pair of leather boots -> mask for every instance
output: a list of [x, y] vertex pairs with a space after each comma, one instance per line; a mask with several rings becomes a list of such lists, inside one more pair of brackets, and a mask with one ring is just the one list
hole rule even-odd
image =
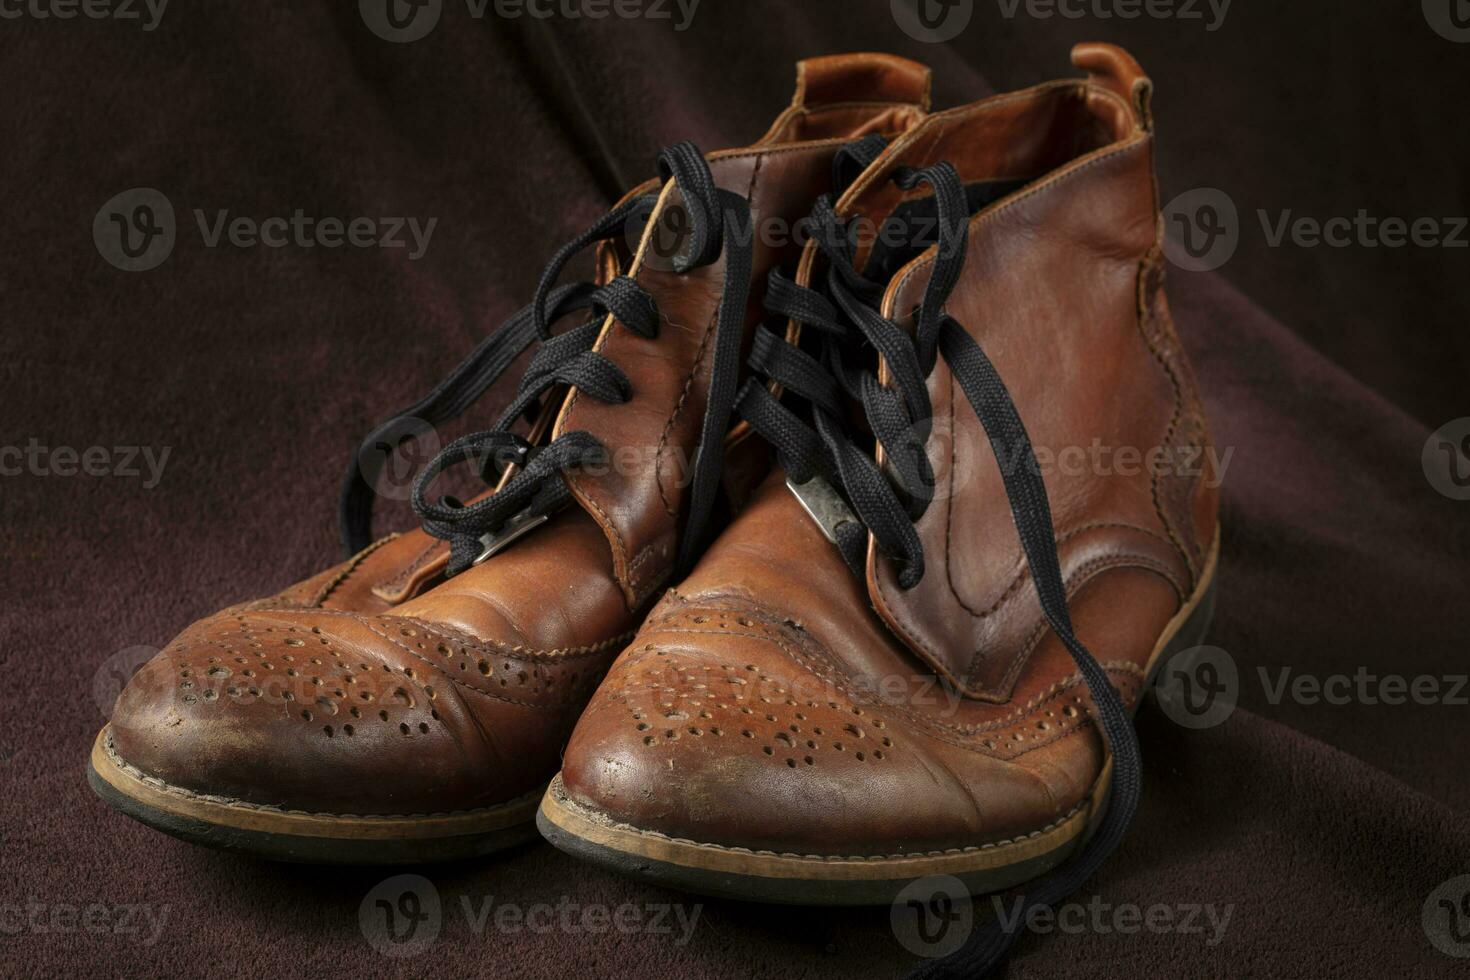
[[[1165, 303], [1149, 80], [1129, 54], [1104, 43], [1074, 48], [1078, 77], [931, 113], [927, 68], [889, 55], [849, 54], [800, 62], [795, 99], [758, 143], [706, 155], [683, 143], [660, 155], [660, 172], [554, 257], [529, 307], [498, 330], [442, 385], [365, 442], [362, 460], [412, 418], [437, 426], [459, 415], [508, 370], [523, 372], [515, 397], [493, 427], [445, 446], [413, 488], [422, 528], [370, 542], [373, 484], [355, 459], [341, 498], [349, 560], [269, 598], [234, 606], [189, 627], [131, 679], [91, 752], [90, 782], [108, 803], [149, 825], [193, 842], [295, 862], [412, 862], [482, 855], [540, 833], [565, 851], [623, 872], [703, 893], [794, 903], [885, 903], [914, 878], [949, 874], [977, 894], [1026, 884], [1063, 865], [1032, 900], [1076, 887], [1121, 839], [1139, 794], [1139, 759], [1130, 714], [1167, 656], [1199, 641], [1209, 616], [1218, 543], [1215, 483], [1196, 466], [1209, 442], [1196, 387]], [[446, 470], [473, 467], [488, 485], [468, 503], [434, 493]], [[595, 282], [557, 285], [572, 254], [595, 245]]]

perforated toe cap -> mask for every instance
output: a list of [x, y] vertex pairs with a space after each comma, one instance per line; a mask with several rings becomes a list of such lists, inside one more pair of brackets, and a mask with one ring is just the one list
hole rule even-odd
[[[546, 748], [520, 744], [515, 733], [535, 711], [537, 694], [550, 680], [539, 667], [505, 660], [491, 663], [469, 638], [446, 635], [413, 621], [310, 610], [245, 610], [196, 623], [137, 672], [119, 697], [110, 726], [111, 747], [119, 761], [143, 775], [194, 793], [307, 812], [396, 814], [446, 812], [494, 804], [535, 788], [520, 766], [501, 765], [507, 755]], [[504, 687], [520, 696], [495, 697], [499, 673], [508, 674]], [[465, 678], [473, 677], [483, 688], [468, 687]]]
[[648, 625], [617, 663], [579, 722], [563, 760], [562, 782], [570, 799], [618, 823], [679, 839], [787, 853], [843, 856], [914, 853], [979, 840], [1004, 832], [1019, 802], [1047, 805], [1045, 787], [1028, 772], [997, 759], [966, 754], [966, 773], [956, 773], [932, 733], [916, 731], [899, 710], [861, 692], [825, 662], [810, 638], [778, 616], [739, 607], [683, 608]]

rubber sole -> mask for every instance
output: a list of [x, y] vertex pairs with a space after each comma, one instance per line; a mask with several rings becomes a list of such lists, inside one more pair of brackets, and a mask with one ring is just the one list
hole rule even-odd
[[[959, 880], [972, 895], [1002, 891], [1038, 877], [1064, 862], [1083, 846], [1104, 815], [1113, 773], [1110, 758], [1090, 793], [1078, 807], [1054, 823], [1024, 837], [927, 854], [894, 857], [805, 855], [762, 851], [680, 839], [624, 824], [568, 798], [559, 775], [552, 780], [535, 818], [538, 830], [552, 845], [573, 856], [630, 877], [699, 894], [777, 904], [820, 905], [889, 905], [915, 878], [947, 874]], [[1171, 658], [1203, 642], [1214, 610], [1218, 539], [1195, 594], [1167, 626], [1147, 661], [1146, 689]], [[1142, 697], [1133, 704], [1135, 714]]]
[[271, 860], [297, 863], [378, 865], [426, 863], [471, 858], [489, 854], [535, 838], [534, 814], [540, 791], [494, 807], [452, 813], [396, 816], [363, 816], [308, 813], [201, 795], [145, 775], [119, 758], [111, 747], [110, 726], [102, 729], [93, 745], [88, 768], [88, 783], [103, 801], [133, 819], [189, 843]]

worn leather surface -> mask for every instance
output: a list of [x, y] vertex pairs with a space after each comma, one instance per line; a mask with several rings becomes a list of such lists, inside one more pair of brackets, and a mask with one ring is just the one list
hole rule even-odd
[[[1019, 142], [1039, 159], [1011, 156], [1002, 172], [958, 164], [967, 181], [1005, 175], [1036, 178], [1025, 190], [972, 218], [965, 265], [946, 309], [982, 345], [1016, 402], [1043, 469], [1064, 578], [1101, 568], [1147, 568], [1157, 580], [1134, 588], [1159, 589], [1183, 601], [1194, 591], [1201, 558], [1214, 536], [1214, 494], [1203, 468], [1209, 446], [1197, 398], [1163, 304], [1151, 139], [1143, 120], [1106, 95], [1133, 87], [1128, 78], [1094, 75], [1086, 87], [1046, 89], [1000, 106], [1008, 127], [1028, 127], [1034, 135]], [[892, 562], [870, 548], [870, 599], [903, 642], [969, 695], [1008, 701], [1043, 618], [1005, 499], [1000, 466], [977, 419], [942, 359], [927, 380], [939, 438], [929, 440], [928, 455], [939, 480], [938, 500], [916, 523], [929, 571], [916, 588], [901, 590]], [[987, 115], [983, 106], [932, 119], [933, 140], [917, 132], [844, 205], [860, 214], [890, 179], [892, 167], [963, 157], [949, 148], [981, 141], [967, 136], [967, 122]], [[915, 259], [895, 277], [884, 300], [885, 313], [900, 316], [917, 305], [927, 284], [932, 255]], [[1109, 52], [1103, 70], [1133, 62], [1127, 54], [1092, 45], [1085, 53]], [[1060, 146], [1079, 154], [1048, 170]], [[1134, 596], [1118, 595], [1119, 610], [1130, 610]], [[1196, 497], [1204, 520], [1195, 522]]]
[[[692, 574], [659, 604], [593, 698], [568, 745], [562, 777], [571, 798], [631, 826], [698, 842], [828, 856], [915, 854], [1007, 840], [1049, 827], [1086, 802], [1105, 759], [1081, 676], [1040, 613], [993, 454], [978, 422], [942, 360], [928, 378], [936, 430], [927, 447], [940, 482], [936, 500], [918, 522], [928, 573], [916, 588], [900, 590], [887, 560], [871, 548], [867, 582], [856, 581], [776, 472]], [[1130, 79], [1097, 79], [1132, 59], [1094, 46], [1080, 59], [1095, 67], [1092, 81], [1051, 86], [932, 115], [894, 142], [838, 204], [839, 212], [880, 224], [901, 198], [891, 173], [947, 159], [967, 182], [1022, 176], [1033, 182], [973, 216], [964, 268], [946, 307], [985, 349], [1007, 385], [1037, 450], [1101, 444], [1139, 450], [1206, 438], [1198, 402], [1161, 300], [1150, 137], [1140, 116], [1113, 91], [1133, 88]], [[1075, 629], [1129, 704], [1138, 699], [1150, 655], [1166, 626], [1196, 589], [1200, 556], [1216, 536], [1215, 501], [1203, 478], [1139, 475], [1119, 468], [1045, 474]], [[885, 313], [910, 311], [922, 294], [933, 249], [910, 262], [889, 284]], [[997, 130], [1012, 136], [1005, 151], [993, 149]]]
[[[443, 581], [446, 546], [417, 529], [379, 542], [357, 556], [273, 597], [228, 610], [188, 628], [129, 682], [112, 717], [113, 745], [124, 762], [182, 788], [257, 803], [330, 813], [428, 813], [472, 809], [515, 798], [543, 783], [556, 771], [559, 750], [593, 686], [634, 629], [671, 568], [681, 526], [683, 497], [704, 413], [711, 339], [724, 278], [724, 258], [683, 275], [643, 262], [647, 239], [660, 224], [661, 207], [650, 216], [645, 241], [629, 270], [659, 305], [661, 328], [657, 338], [644, 338], [607, 318], [597, 349], [621, 367], [632, 386], [629, 402], [609, 406], [568, 391], [550, 434], [583, 429], [601, 440], [612, 463], [603, 476], [568, 475], [578, 503], [489, 561]], [[801, 65], [796, 98], [772, 132], [750, 148], [713, 154], [709, 164], [718, 185], [748, 198], [755, 223], [777, 218], [793, 225], [829, 185], [834, 153], [846, 142], [833, 128], [850, 125], [846, 138], [918, 119], [927, 96], [927, 69], [889, 56], [846, 55]], [[758, 319], [766, 270], [801, 247], [795, 239], [773, 245], [757, 235], [746, 327]], [[812, 132], [823, 137], [782, 143], [775, 137]]]

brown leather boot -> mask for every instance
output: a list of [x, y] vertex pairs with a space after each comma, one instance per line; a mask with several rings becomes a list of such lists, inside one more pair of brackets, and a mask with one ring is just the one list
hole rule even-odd
[[739, 410], [777, 449], [781, 464], [690, 575], [655, 608], [582, 715], [538, 816], [543, 833], [561, 849], [626, 873], [701, 892], [779, 903], [885, 903], [916, 877], [951, 874], [975, 892], [1014, 887], [1077, 855], [1070, 873], [1026, 894], [1037, 902], [1074, 888], [1120, 839], [1139, 793], [1138, 753], [1128, 714], [1168, 654], [1198, 642], [1209, 615], [1218, 538], [1216, 482], [1203, 463], [1210, 445], [1193, 379], [1165, 304], [1148, 79], [1124, 51], [1089, 43], [1072, 53], [1087, 79], [1059, 81], [936, 114], [896, 139], [836, 203], [818, 202], [817, 235], [790, 282], [772, 283], [767, 306], [791, 325], [785, 340], [765, 330], [756, 337], [753, 362], [786, 398], [748, 381]]
[[[795, 100], [760, 142], [705, 157], [684, 143], [659, 158], [665, 184], [643, 185], [553, 259], [531, 305], [429, 397], [406, 413], [436, 424], [458, 413], [533, 340], [541, 341], [513, 402], [493, 429], [457, 440], [434, 458], [412, 494], [426, 527], [367, 546], [350, 561], [269, 599], [238, 606], [188, 628], [131, 680], [93, 748], [89, 781], [106, 801], [151, 826], [198, 843], [298, 861], [421, 861], [483, 853], [534, 835], [534, 811], [585, 701], [670, 574], [689, 566], [718, 520], [717, 497], [753, 485], [765, 463], [757, 456], [720, 465], [743, 352], [763, 299], [765, 272], [801, 246], [752, 234], [752, 222], [798, 221], [842, 169], [860, 171], [873, 152], [872, 134], [895, 135], [921, 118], [928, 104], [928, 70], [904, 59], [860, 53], [801, 62]], [[477, 462], [494, 490], [466, 504], [425, 492], [442, 470]], [[572, 253], [599, 244], [604, 272], [601, 286], [553, 288]], [[344, 532], [365, 539], [372, 489], [354, 469], [344, 491]], [[658, 228], [687, 231], [685, 244], [664, 263], [651, 250]], [[619, 258], [619, 244], [640, 214], [649, 221], [636, 256]], [[549, 323], [582, 307], [596, 314], [585, 325], [552, 335]], [[401, 431], [388, 426], [375, 439], [391, 443]], [[511, 430], [525, 416], [537, 419], [528, 432]]]

